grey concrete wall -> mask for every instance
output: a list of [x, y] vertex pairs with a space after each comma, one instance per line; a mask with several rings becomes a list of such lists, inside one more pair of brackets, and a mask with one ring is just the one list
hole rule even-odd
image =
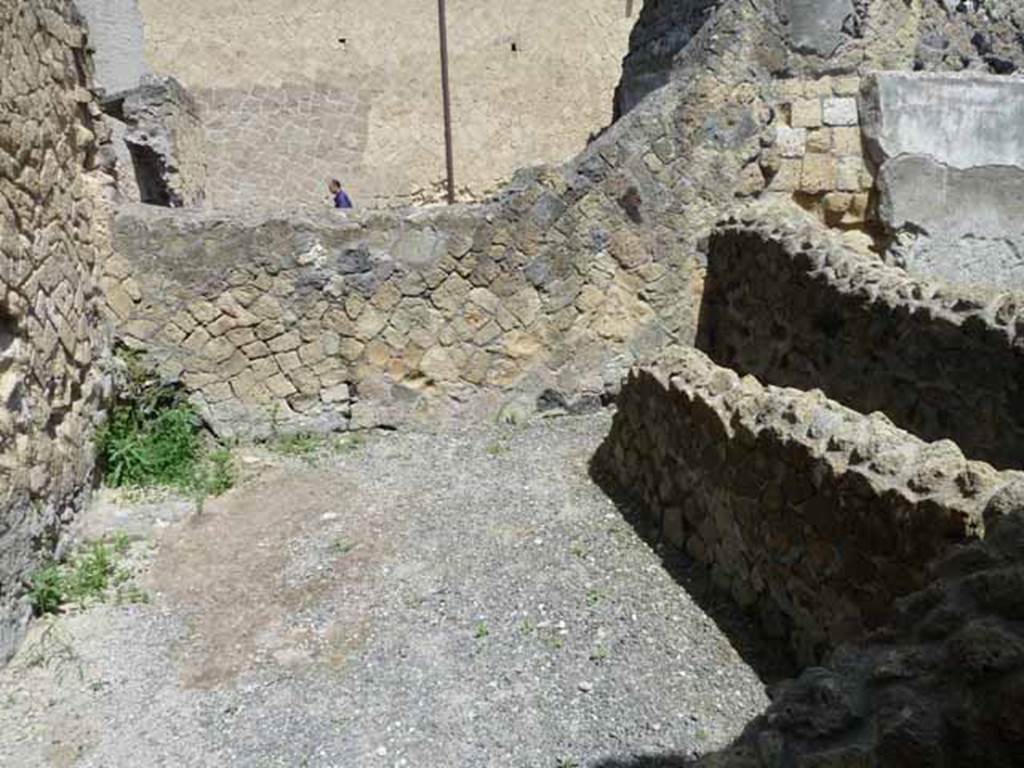
[[971, 74], [956, 75], [886, 72], [866, 78], [862, 95], [864, 128], [869, 151], [878, 167], [879, 212], [882, 223], [899, 237], [888, 257], [912, 273], [959, 283], [1024, 289], [1024, 78]]
[[95, 86], [111, 93], [130, 89], [139, 85], [142, 76], [150, 72], [145, 60], [145, 39], [143, 19], [136, 0], [75, 0], [75, 5], [85, 19], [88, 31], [89, 47], [93, 52], [95, 71]]

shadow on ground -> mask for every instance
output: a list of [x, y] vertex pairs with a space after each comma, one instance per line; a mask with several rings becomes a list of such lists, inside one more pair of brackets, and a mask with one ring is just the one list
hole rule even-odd
[[588, 768], [692, 768], [698, 763], [695, 759], [686, 757], [682, 755], [666, 753], [662, 755], [643, 755], [625, 758], [615, 757], [602, 759], [592, 764]]
[[[711, 579], [709, 569], [673, 547], [663, 544], [660, 539], [660, 531], [647, 520], [642, 503], [601, 470], [592, 459], [589, 465], [589, 474], [594, 481], [615, 504], [622, 516], [659, 556], [663, 567], [725, 634], [741, 657], [755, 672], [764, 684], [771, 685], [797, 675], [800, 670], [785, 641], [767, 637], [762, 630], [757, 619], [737, 606], [730, 595], [716, 586]], [[684, 766], [683, 758], [666, 755], [634, 758], [632, 762], [614, 762], [597, 764], [602, 768], [657, 766]]]

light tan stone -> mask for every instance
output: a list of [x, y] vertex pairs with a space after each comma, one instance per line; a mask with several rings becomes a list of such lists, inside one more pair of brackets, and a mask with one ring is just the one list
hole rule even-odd
[[271, 393], [276, 397], [281, 398], [286, 397], [298, 391], [284, 374], [278, 373], [267, 380], [266, 384]]
[[378, 309], [384, 312], [389, 312], [402, 300], [402, 292], [392, 283], [388, 282], [379, 288], [372, 298], [371, 303]]
[[419, 363], [419, 370], [430, 379], [437, 381], [452, 381], [458, 378], [458, 370], [453, 360], [449, 349], [442, 347], [433, 347], [425, 353]]
[[790, 125], [794, 128], [817, 128], [822, 126], [822, 107], [821, 100], [817, 98], [810, 98], [808, 99], [800, 99], [791, 103], [790, 108]]
[[859, 94], [861, 83], [860, 77], [837, 77], [832, 80], [833, 92], [836, 96], [855, 96]]
[[806, 144], [807, 151], [811, 153], [826, 153], [832, 151], [832, 131], [829, 127], [809, 131]]
[[355, 331], [355, 336], [362, 341], [367, 341], [373, 338], [382, 331], [387, 324], [387, 317], [372, 306], [367, 306], [360, 315], [356, 322]]
[[862, 135], [859, 127], [841, 126], [832, 129], [834, 149], [838, 155], [855, 155], [859, 156], [863, 155]]
[[301, 344], [301, 340], [299, 334], [294, 331], [289, 331], [281, 335], [270, 339], [266, 342], [270, 350], [275, 353], [281, 353], [291, 351], [297, 349]]
[[372, 340], [366, 346], [364, 359], [372, 366], [379, 368], [384, 368], [392, 356], [392, 349], [384, 342], [380, 340]]
[[288, 373], [300, 367], [302, 363], [296, 352], [288, 352], [275, 355], [274, 358], [283, 372]]
[[837, 182], [837, 171], [835, 158], [826, 154], [811, 154], [804, 158], [801, 171], [800, 190], [805, 192], [816, 193], [835, 190]]
[[799, 191], [803, 165], [802, 160], [792, 160], [788, 159], [782, 161], [779, 166], [778, 170], [772, 179], [769, 185], [769, 190], [781, 192], [794, 192]]

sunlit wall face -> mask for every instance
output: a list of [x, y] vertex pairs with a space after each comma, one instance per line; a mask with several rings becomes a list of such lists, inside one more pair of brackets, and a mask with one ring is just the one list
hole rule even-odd
[[[436, 3], [432, 1], [382, 0], [369, 4], [352, 0], [182, 0], [171, 5], [160, 0], [139, 0], [145, 27], [147, 61], [156, 72], [176, 75], [199, 99], [209, 133], [210, 200], [221, 205], [248, 204], [271, 196], [283, 202], [320, 202], [325, 177], [340, 177], [357, 201], [399, 201], [438, 195], [445, 172]], [[461, 192], [483, 193], [524, 165], [563, 161], [582, 149], [590, 135], [610, 123], [616, 83], [641, 3], [615, 0], [447, 0], [457, 185]]]

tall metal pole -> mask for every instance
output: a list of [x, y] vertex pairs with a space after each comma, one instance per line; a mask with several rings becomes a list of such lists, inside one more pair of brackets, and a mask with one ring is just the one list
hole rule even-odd
[[446, 0], [438, 0], [442, 86], [447, 180], [447, 201], [449, 205], [455, 203], [455, 188], [450, 96], [447, 35], [446, 20]]

